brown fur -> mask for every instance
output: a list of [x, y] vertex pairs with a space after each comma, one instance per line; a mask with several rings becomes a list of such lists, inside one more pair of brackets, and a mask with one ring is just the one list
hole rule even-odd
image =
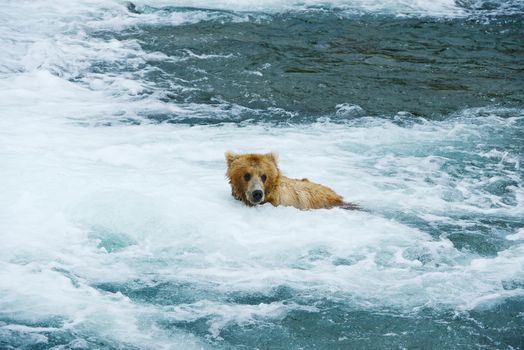
[[[311, 209], [341, 207], [347, 209], [357, 209], [356, 205], [344, 202], [342, 197], [326, 186], [314, 183], [305, 178], [301, 179], [290, 179], [283, 175], [278, 168], [276, 153], [262, 154], [235, 154], [231, 152], [226, 152], [227, 170], [227, 176], [231, 185], [233, 197], [243, 202], [250, 207], [259, 204], [270, 203], [275, 206], [282, 205], [295, 207], [299, 209]], [[253, 199], [253, 193], [256, 189], [263, 192], [263, 198], [258, 202]], [[250, 178], [246, 181], [246, 174]]]

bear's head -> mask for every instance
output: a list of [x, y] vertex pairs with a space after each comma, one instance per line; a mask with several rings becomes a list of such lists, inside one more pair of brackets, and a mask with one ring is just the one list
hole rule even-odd
[[232, 195], [237, 199], [242, 201], [247, 205], [252, 206], [270, 201], [271, 196], [278, 184], [280, 174], [277, 165], [277, 156], [275, 153], [261, 154], [237, 154], [230, 152], [226, 152], [225, 156], [227, 163], [227, 176], [232, 188]]

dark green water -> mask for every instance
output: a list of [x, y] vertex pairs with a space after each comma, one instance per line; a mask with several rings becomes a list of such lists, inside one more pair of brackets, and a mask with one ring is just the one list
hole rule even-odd
[[[252, 14], [252, 20], [237, 23], [230, 19], [183, 25], [143, 25], [123, 33], [103, 33], [110, 37], [137, 40], [145, 51], [162, 53], [173, 59], [147, 62], [148, 70], [140, 70], [142, 78], [150, 82], [152, 89], [160, 89], [163, 101], [170, 103], [212, 105], [226, 111], [216, 119], [235, 121], [252, 118], [267, 120], [289, 119], [300, 122], [312, 117], [335, 114], [338, 104], [355, 104], [363, 109], [345, 111], [339, 107], [339, 114], [349, 117], [365, 115], [390, 116], [402, 111], [427, 118], [441, 118], [465, 108], [492, 106], [519, 107], [523, 105], [524, 20], [520, 14], [488, 18], [447, 19], [437, 18], [398, 18], [376, 15], [345, 15], [336, 11], [318, 11], [270, 15]], [[152, 117], [174, 121], [184, 118], [176, 114]], [[109, 72], [115, 67], [93, 67], [95, 71]], [[186, 11], [175, 8], [162, 11]]]

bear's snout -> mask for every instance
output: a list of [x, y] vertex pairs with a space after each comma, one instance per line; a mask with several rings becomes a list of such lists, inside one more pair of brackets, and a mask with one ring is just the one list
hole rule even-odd
[[263, 198], [263, 192], [260, 190], [254, 190], [251, 195], [254, 203], [259, 203]]

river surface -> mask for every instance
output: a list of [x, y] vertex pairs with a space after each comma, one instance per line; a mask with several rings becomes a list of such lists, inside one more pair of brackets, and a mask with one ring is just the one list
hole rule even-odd
[[[136, 1], [132, 4], [114, 0], [5, 0], [0, 9], [0, 349], [524, 349], [524, 3], [519, 0], [303, 0]], [[224, 151], [280, 153], [280, 169], [289, 177], [304, 178], [329, 186], [365, 211], [329, 210], [304, 211], [267, 205], [249, 209], [231, 197], [225, 174]]]

